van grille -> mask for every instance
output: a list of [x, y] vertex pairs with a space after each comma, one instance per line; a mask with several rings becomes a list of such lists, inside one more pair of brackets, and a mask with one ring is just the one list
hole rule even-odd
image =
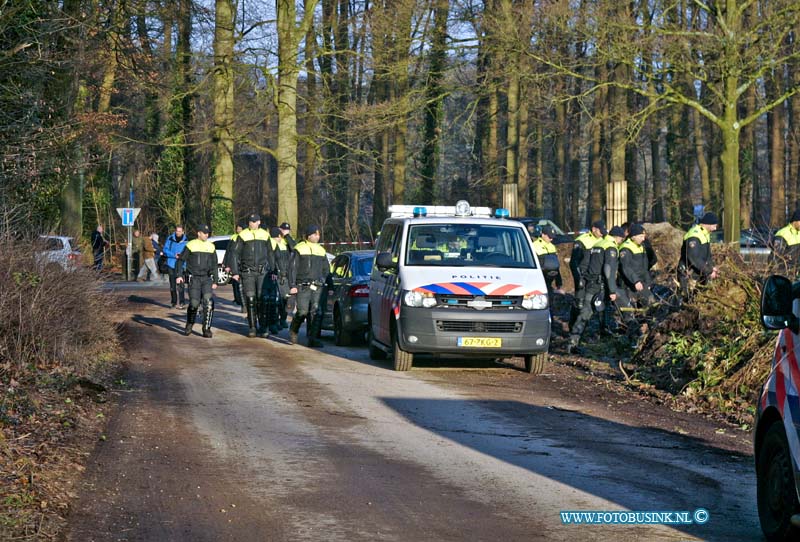
[[523, 322], [481, 322], [462, 320], [451, 321], [443, 320], [436, 320], [437, 331], [465, 333], [463, 332], [478, 333], [521, 333], [523, 328]]
[[487, 307], [482, 310], [500, 310], [516, 308], [521, 308], [522, 296], [478, 296], [466, 295], [444, 294], [438, 294], [436, 297], [437, 305], [444, 308], [454, 307], [469, 308], [467, 304], [479, 297], [486, 301], [491, 303], [491, 307]]

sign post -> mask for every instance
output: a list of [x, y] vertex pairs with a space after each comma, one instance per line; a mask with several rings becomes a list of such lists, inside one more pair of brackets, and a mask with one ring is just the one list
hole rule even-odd
[[122, 220], [122, 226], [128, 228], [128, 237], [126, 255], [127, 253], [127, 280], [131, 280], [132, 274], [132, 230], [136, 219], [141, 209], [142, 208], [127, 207], [129, 208], [118, 208], [116, 209]]

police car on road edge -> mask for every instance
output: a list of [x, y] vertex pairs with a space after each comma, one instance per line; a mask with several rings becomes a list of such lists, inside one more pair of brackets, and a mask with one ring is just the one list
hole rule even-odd
[[760, 524], [768, 541], [787, 541], [800, 539], [800, 502], [798, 495], [800, 476], [800, 350], [800, 282], [792, 283], [787, 277], [772, 275], [764, 284], [761, 303], [761, 316], [763, 325], [770, 330], [780, 330], [773, 357], [771, 371], [762, 388], [756, 411], [756, 424], [754, 432], [754, 452], [757, 480], [757, 501]]
[[[519, 221], [507, 220], [508, 210], [498, 209], [494, 219], [488, 207], [471, 208], [467, 201], [460, 201], [454, 206], [393, 205], [379, 235], [370, 282], [368, 318], [370, 335], [369, 350], [371, 359], [381, 359], [391, 353], [395, 370], [403, 371], [411, 369], [415, 354], [428, 354], [441, 357], [504, 358], [519, 356], [524, 358], [526, 372], [542, 373], [548, 352], [551, 322], [545, 281], [526, 228]], [[454, 247], [435, 245], [449, 239], [461, 244]]]

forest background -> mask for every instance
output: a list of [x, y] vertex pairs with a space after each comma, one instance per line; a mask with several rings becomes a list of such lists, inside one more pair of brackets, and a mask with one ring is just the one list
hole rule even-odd
[[277, 0], [273, 3], [250, 0], [0, 0], [0, 205], [25, 218], [33, 230], [87, 235], [99, 223], [116, 223], [115, 207], [142, 207], [138, 226], [147, 232], [210, 221], [215, 233], [228, 233], [248, 212], [262, 212], [267, 224], [317, 222], [328, 240], [373, 239], [390, 203], [449, 204], [464, 197], [474, 204], [508, 207], [515, 216], [546, 216], [569, 231], [602, 217], [613, 225], [632, 220], [690, 225], [697, 206], [722, 214], [726, 241], [738, 239], [740, 228], [781, 226], [797, 204], [800, 184], [800, 4], [794, 0], [483, 0]]

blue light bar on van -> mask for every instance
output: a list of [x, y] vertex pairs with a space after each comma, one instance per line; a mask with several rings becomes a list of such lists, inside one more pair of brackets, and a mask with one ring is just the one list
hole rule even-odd
[[495, 211], [495, 217], [498, 218], [509, 218], [510, 214], [509, 210], [504, 208], [497, 208]]
[[413, 217], [426, 217], [427, 215], [427, 211], [426, 207], [414, 207], [413, 210]]

